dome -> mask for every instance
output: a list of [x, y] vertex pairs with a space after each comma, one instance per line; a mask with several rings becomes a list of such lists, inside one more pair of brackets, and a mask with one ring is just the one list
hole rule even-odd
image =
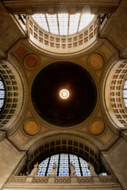
[[[51, 64], [42, 69], [37, 75], [34, 80], [31, 91], [32, 99], [33, 106], [39, 116], [47, 122], [54, 125], [61, 127], [70, 127], [79, 124], [88, 118], [92, 113], [95, 107], [97, 99], [97, 91], [95, 82], [92, 77], [86, 69], [77, 64], [70, 62], [64, 61], [60, 61]], [[67, 99], [63, 99], [58, 95], [63, 88], [69, 91], [69, 95]]]

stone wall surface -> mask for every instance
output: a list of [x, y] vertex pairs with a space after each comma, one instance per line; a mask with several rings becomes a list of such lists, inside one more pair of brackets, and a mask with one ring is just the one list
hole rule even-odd
[[102, 37], [106, 37], [120, 52], [120, 56], [123, 57], [127, 57], [127, 10], [127, 2], [126, 0], [122, 0], [120, 5], [117, 10], [111, 17], [110, 21], [107, 26], [103, 29], [103, 31], [100, 36]]
[[[14, 22], [13, 17], [13, 16], [9, 14], [3, 5], [1, 1], [0, 2], [0, 24], [1, 22], [0, 29], [0, 47], [1, 49], [6, 51], [6, 50], [10, 49], [11, 46], [20, 38], [24, 38], [25, 36], [25, 34], [23, 30], [22, 31], [20, 26], [20, 29], [18, 28], [16, 23]], [[2, 52], [3, 58], [4, 56]]]
[[1, 143], [0, 141], [0, 188], [1, 190], [4, 184], [9, 178], [13, 173], [22, 158], [24, 154], [25, 153], [21, 152], [17, 151], [17, 150], [8, 140], [4, 139]]
[[120, 142], [119, 140], [115, 146], [114, 144], [114, 146], [111, 150], [110, 149], [108, 153], [103, 153], [104, 158], [105, 158], [109, 165], [112, 170], [119, 181], [122, 185], [124, 189], [125, 190], [127, 190], [127, 142], [126, 142], [122, 140]]

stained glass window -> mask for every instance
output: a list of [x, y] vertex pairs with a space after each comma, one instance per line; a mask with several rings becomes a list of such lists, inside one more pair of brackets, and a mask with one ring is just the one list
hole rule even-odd
[[70, 176], [70, 163], [72, 163], [73, 164], [75, 168], [75, 172], [77, 176], [91, 176], [91, 173], [89, 169], [88, 168], [88, 164], [85, 160], [78, 156], [66, 153], [60, 153], [62, 154], [57, 154], [50, 157], [46, 159], [39, 164], [39, 170], [37, 174], [37, 176], [49, 176], [51, 172], [53, 166], [55, 162], [57, 166], [56, 172], [56, 176]]
[[124, 85], [123, 94], [124, 101], [126, 108], [127, 106], [127, 80], [126, 80]]
[[32, 16], [33, 18], [37, 23], [40, 26], [48, 32], [50, 32], [54, 34], [61, 35], [68, 35], [73, 34], [80, 31], [86, 27], [92, 20], [94, 17], [94, 15], [90, 14], [81, 14], [79, 13], [71, 15], [66, 13], [63, 13], [59, 14], [35, 14]]
[[3, 82], [1, 78], [0, 76], [0, 113], [4, 105], [5, 97], [5, 90]]

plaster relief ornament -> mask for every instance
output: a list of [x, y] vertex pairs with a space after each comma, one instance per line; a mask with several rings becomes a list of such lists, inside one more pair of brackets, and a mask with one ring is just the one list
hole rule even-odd
[[54, 164], [51, 171], [50, 176], [56, 176], [56, 170], [57, 166], [55, 162]]
[[75, 172], [75, 168], [73, 164], [72, 165], [72, 161], [70, 165], [70, 170], [71, 172], [70, 176], [76, 176]]
[[34, 167], [29, 176], [36, 176], [39, 169], [38, 161], [34, 166]]
[[89, 161], [88, 166], [89, 171], [90, 170], [92, 176], [97, 176], [97, 173], [96, 175], [95, 170], [92, 164], [91, 165]]

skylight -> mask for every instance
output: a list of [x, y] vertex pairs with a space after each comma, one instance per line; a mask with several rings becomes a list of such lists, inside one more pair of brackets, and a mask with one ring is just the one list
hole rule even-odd
[[48, 32], [58, 35], [70, 35], [78, 32], [85, 28], [93, 19], [94, 17], [94, 15], [90, 14], [81, 14], [79, 13], [71, 15], [66, 13], [62, 14], [35, 14], [32, 16], [33, 18], [37, 23], [40, 26], [45, 30]]
[[46, 14], [47, 19], [49, 27], [50, 32], [54, 34], [57, 34], [58, 36], [58, 25], [56, 13], [55, 15], [50, 15]]
[[58, 14], [58, 18], [59, 24], [60, 35], [67, 35], [68, 33], [68, 14]]

